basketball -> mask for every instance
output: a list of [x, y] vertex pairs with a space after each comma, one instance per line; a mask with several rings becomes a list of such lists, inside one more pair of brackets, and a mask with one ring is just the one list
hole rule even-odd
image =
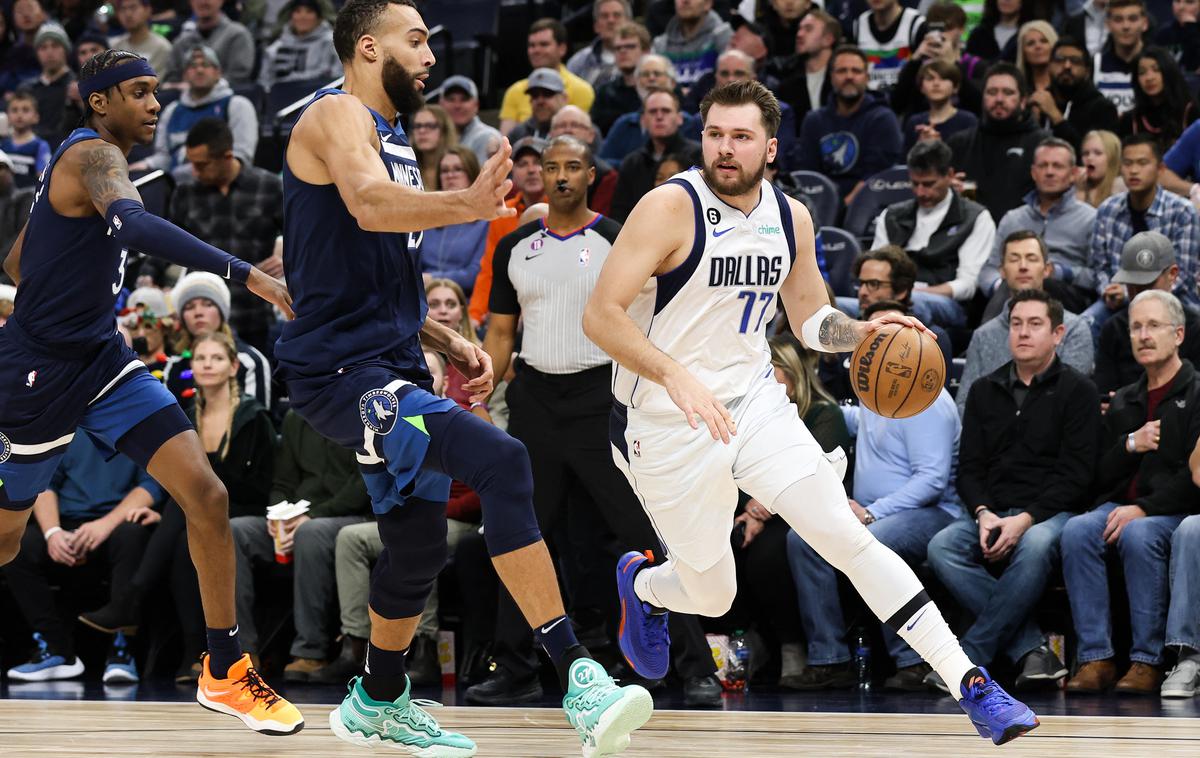
[[876, 414], [890, 418], [907, 418], [919, 414], [933, 403], [944, 384], [946, 368], [942, 352], [930, 332], [896, 324], [888, 324], [868, 335], [852, 354], [851, 369], [853, 388], [862, 405]]

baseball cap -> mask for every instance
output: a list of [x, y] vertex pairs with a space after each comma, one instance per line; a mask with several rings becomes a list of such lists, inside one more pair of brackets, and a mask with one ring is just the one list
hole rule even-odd
[[221, 63], [214, 49], [206, 45], [195, 45], [189, 51], [185, 62], [190, 65], [190, 62], [198, 55], [202, 56], [206, 61], [217, 68], [221, 68]]
[[1168, 238], [1160, 233], [1150, 231], [1136, 234], [1125, 243], [1122, 249], [1119, 268], [1111, 282], [1124, 284], [1147, 285], [1152, 283], [1167, 269], [1176, 263], [1176, 255], [1172, 244]]
[[531, 151], [540, 157], [542, 154], [547, 143], [544, 139], [530, 136], [518, 140], [513, 146], [511, 158], [514, 162], [521, 157], [523, 153]]
[[540, 89], [558, 93], [565, 92], [565, 84], [563, 79], [559, 72], [550, 68], [538, 68], [531, 73], [527, 81], [526, 92], [536, 89]]
[[447, 78], [443, 83], [442, 90], [443, 96], [453, 90], [460, 90], [473, 99], [479, 99], [478, 90], [476, 84], [469, 77], [461, 75], [455, 75]]

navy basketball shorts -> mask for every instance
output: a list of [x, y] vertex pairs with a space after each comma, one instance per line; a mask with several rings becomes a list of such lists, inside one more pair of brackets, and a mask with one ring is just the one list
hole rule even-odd
[[342, 446], [354, 450], [376, 514], [383, 515], [409, 498], [445, 503], [449, 496], [450, 478], [443, 474], [421, 469], [431, 440], [423, 418], [427, 415], [450, 412], [457, 407], [455, 401], [438, 397], [401, 376], [393, 365], [372, 363], [349, 367], [336, 374], [313, 378], [289, 378], [287, 384], [293, 408], [321, 434]]
[[37, 496], [46, 489], [69, 443], [80, 430], [89, 434], [101, 449], [123, 452], [144, 468], [163, 443], [192, 426], [169, 391], [151, 374], [118, 334], [94, 351], [80, 357], [51, 356], [27, 343], [15, 330], [0, 327], [0, 447], [0, 509], [21, 510], [31, 507]]

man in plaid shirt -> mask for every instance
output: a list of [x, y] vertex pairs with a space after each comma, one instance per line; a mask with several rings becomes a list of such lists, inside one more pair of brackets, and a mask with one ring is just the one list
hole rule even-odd
[[[282, 233], [283, 223], [282, 181], [278, 175], [242, 162], [233, 152], [233, 135], [227, 123], [217, 117], [198, 120], [188, 133], [186, 151], [196, 181], [182, 184], [175, 190], [170, 203], [170, 220], [203, 240], [253, 264], [271, 276], [283, 277], [282, 256], [276, 253], [276, 241]], [[230, 325], [240, 339], [269, 354], [269, 334], [276, 317], [271, 306], [248, 291], [245, 286], [230, 282], [232, 301]]]
[[1101, 328], [1111, 315], [1127, 305], [1125, 286], [1110, 281], [1119, 266], [1122, 247], [1137, 232], [1154, 231], [1165, 235], [1173, 243], [1180, 272], [1174, 293], [1186, 307], [1200, 308], [1200, 292], [1197, 285], [1197, 276], [1200, 272], [1200, 216], [1188, 200], [1159, 187], [1158, 182], [1161, 167], [1161, 147], [1151, 134], [1135, 134], [1123, 140], [1121, 174], [1129, 191], [1108, 197], [1097, 209], [1089, 265], [1097, 274], [1100, 299], [1082, 314], [1091, 324], [1094, 339], [1098, 339]]

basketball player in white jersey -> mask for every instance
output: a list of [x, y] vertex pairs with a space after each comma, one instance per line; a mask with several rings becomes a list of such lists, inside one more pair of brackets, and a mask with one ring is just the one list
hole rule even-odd
[[720, 617], [737, 594], [730, 536], [739, 488], [786, 520], [822, 557], [849, 577], [874, 613], [889, 624], [954, 689], [980, 735], [1000, 745], [1038, 726], [1038, 718], [970, 661], [908, 565], [873, 537], [851, 510], [840, 478], [773, 376], [766, 336], [780, 300], [805, 345], [822, 352], [851, 352], [865, 336], [889, 321], [925, 327], [894, 313], [864, 324], [831, 308], [815, 258], [813, 225], [805, 207], [763, 180], [765, 165], [776, 156], [780, 109], [774, 94], [754, 81], [733, 83], [714, 89], [702, 102], [704, 166], [684, 172], [647, 194], [634, 209], [612, 249], [584, 315], [584, 332], [614, 359], [612, 440], [615, 460], [638, 493], [667, 550], [668, 561], [655, 566], [647, 556], [628, 552], [619, 563], [617, 575], [622, 607], [620, 646], [631, 666], [646, 679], [662, 677], [668, 665], [667, 610]]

